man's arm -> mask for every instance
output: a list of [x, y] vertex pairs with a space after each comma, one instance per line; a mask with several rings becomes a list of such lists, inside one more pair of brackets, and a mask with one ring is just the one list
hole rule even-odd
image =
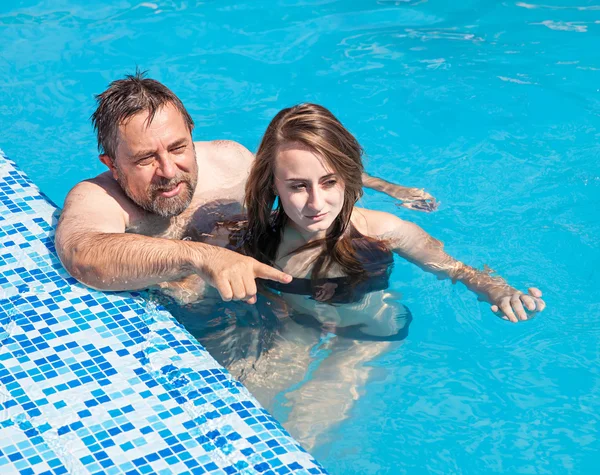
[[236, 299], [254, 301], [256, 292], [255, 278], [259, 277], [288, 282], [291, 278], [285, 274], [248, 257], [239, 255], [231, 251], [196, 242], [172, 240], [126, 233], [126, 213], [116, 199], [95, 183], [83, 182], [76, 186], [68, 195], [56, 232], [56, 248], [62, 263], [70, 274], [84, 284], [100, 290], [135, 290], [153, 286], [165, 281], [179, 280], [192, 274], [197, 274], [218, 290], [224, 300]]
[[438, 205], [434, 197], [422, 189], [407, 187], [395, 184], [379, 178], [363, 173], [362, 176], [363, 186], [386, 194], [401, 201], [398, 205], [404, 207], [415, 210], [430, 212], [436, 210]]

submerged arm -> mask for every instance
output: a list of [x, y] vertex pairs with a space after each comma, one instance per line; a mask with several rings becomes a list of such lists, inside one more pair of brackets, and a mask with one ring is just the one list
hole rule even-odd
[[530, 311], [540, 312], [545, 308], [545, 304], [541, 298], [542, 293], [536, 288], [529, 288], [529, 294], [525, 294], [510, 286], [505, 280], [498, 276], [493, 276], [488, 272], [478, 270], [459, 261], [446, 253], [441, 242], [431, 236], [415, 224], [393, 217], [396, 221], [394, 230], [384, 237], [391, 243], [392, 250], [425, 270], [435, 274], [440, 278], [449, 278], [454, 282], [461, 282], [481, 299], [490, 303], [493, 312], [500, 312], [504, 318], [514, 322], [528, 319], [524, 306]]
[[415, 210], [430, 212], [437, 209], [438, 204], [434, 197], [422, 189], [402, 186], [387, 181], [364, 173], [362, 175], [363, 186], [386, 194], [401, 201], [398, 205], [404, 207]]

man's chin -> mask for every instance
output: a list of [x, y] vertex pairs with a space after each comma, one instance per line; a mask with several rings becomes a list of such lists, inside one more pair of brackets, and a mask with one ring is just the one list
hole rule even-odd
[[184, 201], [178, 200], [180, 199], [175, 200], [172, 198], [170, 199], [155, 199], [149, 211], [162, 217], [167, 218], [171, 218], [177, 216], [181, 214], [187, 209], [191, 202], [191, 199]]
[[185, 186], [178, 195], [171, 197], [160, 196], [160, 192], [156, 192], [156, 195], [151, 198], [147, 197], [140, 199], [131, 193], [123, 180], [117, 180], [119, 184], [127, 196], [138, 206], [148, 212], [164, 218], [172, 218], [181, 214], [188, 208], [191, 203], [193, 196], [193, 188], [190, 183], [185, 183]]

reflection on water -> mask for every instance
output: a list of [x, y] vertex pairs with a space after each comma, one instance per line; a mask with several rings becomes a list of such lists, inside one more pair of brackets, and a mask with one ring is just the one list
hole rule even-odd
[[266, 409], [272, 413], [305, 448], [311, 449], [317, 441], [322, 442], [328, 439], [328, 431], [347, 417], [354, 403], [361, 395], [372, 370], [370, 364], [379, 356], [397, 347], [406, 336], [412, 317], [409, 310], [399, 302], [399, 296], [386, 290], [368, 293], [358, 302], [352, 304], [332, 305], [305, 298], [315, 311], [311, 313], [295, 311], [278, 295], [260, 295], [257, 304], [251, 305], [241, 302], [222, 302], [217, 295], [209, 295], [200, 303], [180, 306], [162, 296], [161, 303], [205, 346], [212, 356], [244, 384]]

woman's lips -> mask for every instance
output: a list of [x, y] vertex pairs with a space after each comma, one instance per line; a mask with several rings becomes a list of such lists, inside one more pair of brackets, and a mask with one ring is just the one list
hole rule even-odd
[[326, 213], [320, 213], [322, 214], [314, 215], [310, 216], [306, 215], [306, 218], [310, 220], [317, 221], [322, 219], [328, 214]]
[[168, 198], [175, 196], [180, 192], [182, 186], [182, 182], [180, 182], [173, 188], [170, 190], [160, 192], [162, 196]]

